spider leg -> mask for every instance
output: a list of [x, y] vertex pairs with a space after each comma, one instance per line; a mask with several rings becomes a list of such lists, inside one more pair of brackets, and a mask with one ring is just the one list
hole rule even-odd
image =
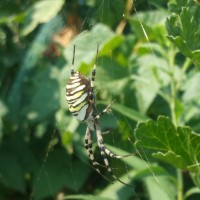
[[[91, 133], [89, 128], [87, 127], [86, 133], [85, 136], [85, 147], [88, 153], [89, 157], [89, 158], [91, 161], [93, 166], [95, 167], [96, 165], [100, 165], [99, 163], [95, 161], [93, 152], [92, 147], [92, 138]], [[97, 171], [99, 171], [98, 169], [97, 167]]]
[[107, 113], [111, 112], [111, 108], [110, 108], [114, 102], [116, 100], [113, 100], [103, 111], [98, 114], [95, 115], [93, 119], [93, 122], [97, 121], [95, 120], [100, 118], [106, 113]]
[[[86, 133], [85, 136], [85, 147], [88, 153], [89, 157], [90, 160], [94, 168], [102, 177], [110, 182], [112, 182], [112, 181], [103, 175], [100, 171], [98, 167], [98, 166], [102, 166], [100, 163], [99, 165], [98, 161], [97, 163], [94, 157], [94, 154], [92, 148], [92, 138], [90, 129], [87, 127]], [[104, 168], [105, 167], [107, 166], [103, 166]]]
[[101, 112], [94, 117], [93, 121], [95, 121], [95, 120], [100, 118], [100, 117], [106, 113], [109, 113], [111, 111], [110, 107], [111, 107], [114, 101], [112, 102], [110, 103], [112, 104], [110, 104]]
[[101, 150], [102, 151], [108, 156], [113, 158], [117, 158], [117, 159], [131, 156], [131, 154], [125, 155], [117, 155], [110, 151], [104, 144], [101, 130], [99, 124], [97, 120], [95, 120], [96, 133], [97, 135], [98, 145]]
[[[114, 154], [112, 153], [104, 146], [103, 141], [103, 140], [100, 127], [99, 126], [98, 121], [96, 124], [96, 129], [97, 135], [98, 145], [100, 149], [101, 154], [103, 157], [104, 162], [107, 169], [107, 170], [112, 177], [116, 180], [125, 185], [131, 188], [132, 188], [132, 186], [124, 182], [118, 178], [113, 174], [112, 169], [110, 166], [107, 156], [108, 155], [112, 157], [111, 155], [114, 155], [114, 159], [115, 158], [116, 158]], [[105, 148], [111, 153], [108, 154], [106, 153]], [[118, 156], [117, 158], [119, 158]]]
[[91, 85], [91, 91], [93, 94], [94, 84], [96, 73], [96, 65], [98, 57], [99, 45], [97, 46], [96, 57], [92, 72]]
[[96, 65], [98, 57], [99, 44], [97, 47], [96, 57], [92, 72], [92, 76], [90, 82], [91, 89], [89, 93], [89, 95], [90, 103], [94, 104], [95, 103], [94, 90], [95, 81], [96, 71]]
[[74, 73], [74, 67], [75, 53], [75, 46], [74, 44], [73, 52], [73, 56], [71, 68], [71, 75], [75, 74]]
[[96, 57], [95, 61], [92, 71], [92, 76], [91, 83], [92, 91], [93, 93], [94, 84], [96, 73], [96, 67], [98, 56], [99, 49], [99, 45], [98, 44], [97, 49]]

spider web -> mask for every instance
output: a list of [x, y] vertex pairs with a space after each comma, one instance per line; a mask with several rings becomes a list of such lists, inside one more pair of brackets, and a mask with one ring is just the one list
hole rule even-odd
[[[82, 161], [77, 163], [82, 163], [80, 167], [89, 168], [93, 170], [93, 172], [86, 170], [86, 173], [92, 173], [96, 177], [100, 176], [95, 172], [92, 166], [89, 162], [84, 146], [84, 141], [83, 141], [86, 125], [84, 124], [78, 125], [80, 124], [73, 119], [70, 119], [71, 126], [68, 124], [69, 131], [77, 129], [73, 135], [74, 141], [80, 144], [79, 148], [76, 147], [75, 151], [70, 149], [73, 156], [67, 160], [70, 170], [62, 169], [67, 174], [66, 179], [68, 175], [72, 181], [72, 188], [75, 189], [75, 193], [79, 195], [80, 191], [79, 181], [77, 178], [78, 168], [76, 168], [72, 159], [78, 159]], [[45, 175], [48, 183], [49, 189], [53, 195], [54, 191], [52, 188], [52, 181], [49, 177], [50, 175], [46, 169], [46, 165], [48, 161], [49, 154], [54, 150], [54, 146], [53, 142], [56, 135], [56, 129], [64, 129], [63, 125], [57, 124], [57, 126], [52, 132], [51, 137], [47, 151], [44, 157], [42, 166], [39, 172], [35, 181], [35, 185], [29, 199], [34, 199], [35, 194], [40, 184], [41, 177]], [[112, 20], [110, 15], [104, 11], [104, 7], [112, 5], [111, 1], [102, 0], [100, 4], [95, 13], [90, 17], [90, 10], [88, 9], [82, 22], [82, 27], [89, 21], [88, 18], [91, 19], [89, 24], [87, 24], [89, 30], [96, 25], [92, 20], [96, 16], [100, 16], [99, 22], [103, 22], [106, 15], [108, 21]], [[129, 10], [121, 16], [120, 25], [118, 26], [116, 31], [123, 32], [126, 25], [126, 21], [123, 16], [131, 15], [130, 12], [134, 13], [138, 20], [139, 24], [142, 29], [144, 35], [149, 46], [149, 50], [151, 51], [155, 58], [158, 67], [160, 66], [159, 62], [156, 57], [153, 50], [147, 33], [139, 17], [137, 10], [135, 6], [135, 2], [132, 0], [127, 2], [131, 3], [131, 9]], [[113, 112], [109, 115], [101, 117], [104, 118], [111, 118], [121, 131], [122, 134], [124, 126], [128, 129], [132, 136], [134, 136], [134, 131], [130, 121], [123, 113], [117, 113]], [[147, 167], [156, 183], [162, 188], [162, 184], [159, 182], [159, 178], [155, 174], [151, 164], [148, 158], [148, 152], [144, 152], [141, 155], [134, 147], [132, 137], [125, 141], [130, 145], [131, 143], [132, 149], [132, 153], [138, 152], [138, 156], [145, 162]], [[108, 131], [108, 134], [111, 139], [111, 146], [116, 147], [119, 149], [123, 149], [120, 138], [116, 136], [115, 131]], [[119, 170], [124, 172], [127, 176], [123, 181], [132, 182], [132, 177], [130, 173], [131, 169], [126, 162], [122, 160], [122, 169]], [[136, 199], [141, 199], [141, 195], [134, 187], [137, 184], [134, 184], [132, 189], [126, 187], [126, 190]], [[96, 77], [105, 75], [106, 71], [99, 69], [98, 63], [101, 63], [101, 58], [99, 58], [97, 65], [97, 73]], [[88, 50], [86, 45], [85, 48], [76, 42], [77, 48], [80, 48], [80, 51], [87, 51], [89, 55], [93, 53], [93, 50]], [[112, 65], [110, 69], [111, 71], [111, 76], [115, 77], [116, 73], [114, 66]], [[113, 173], [119, 169], [113, 162], [110, 162], [111, 166], [113, 169]], [[84, 31], [76, 37], [80, 39], [86, 35], [88, 31]], [[56, 198], [52, 197], [55, 199], [62, 199], [65, 195], [65, 191], [60, 192], [60, 196]], [[75, 66], [79, 66], [80, 63], [76, 62], [76, 58], [79, 58], [79, 53], [77, 49], [75, 61]], [[110, 103], [114, 99], [119, 95], [114, 92], [111, 96]], [[104, 89], [98, 89], [100, 90], [95, 90], [97, 97], [102, 91], [104, 94]], [[67, 68], [64, 73], [65, 75], [70, 73], [70, 67]], [[72, 57], [72, 53], [70, 53], [71, 49], [69, 49], [69, 61]], [[114, 57], [113, 53], [114, 52], [110, 51], [111, 59]], [[64, 159], [58, 155], [58, 160]], [[115, 187], [122, 187], [120, 183]], [[105, 182], [108, 186], [108, 190], [109, 188], [109, 183]], [[120, 1], [115, 1], [119, 4], [120, 4]], [[96, 142], [94, 136], [94, 145]], [[102, 173], [107, 172], [104, 169]], [[124, 119], [122, 124], [121, 118]], [[106, 138], [107, 134], [102, 137]], [[80, 4], [84, 2], [79, 1]], [[87, 69], [84, 73], [89, 71]], [[100, 112], [101, 110], [99, 107], [98, 109]], [[94, 34], [94, 40], [96, 38]], [[116, 99], [116, 103], [120, 103], [117, 101]], [[66, 96], [64, 94], [63, 98]], [[94, 182], [90, 180], [92, 183]], [[67, 110], [67, 104], [66, 107]]]

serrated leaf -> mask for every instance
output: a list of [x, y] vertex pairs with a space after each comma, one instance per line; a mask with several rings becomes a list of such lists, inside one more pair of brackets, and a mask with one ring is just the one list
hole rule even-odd
[[180, 24], [179, 20], [178, 15], [172, 14], [174, 15], [172, 15], [166, 19], [165, 25], [169, 36], [177, 36], [181, 34], [181, 27], [178, 25]]
[[198, 50], [193, 51], [188, 47], [186, 42], [182, 37], [178, 36], [175, 37], [171, 36], [167, 36], [168, 39], [175, 44], [178, 49], [179, 49], [181, 53], [185, 55], [186, 57], [190, 58], [193, 63], [199, 68], [200, 68], [200, 51]]
[[[196, 134], [188, 127], [180, 127], [176, 128], [168, 117], [160, 116], [156, 122], [151, 120], [145, 123], [139, 123], [135, 131], [136, 141], [136, 146], [139, 150], [141, 148], [148, 149], [152, 154], [152, 155], [178, 168], [184, 169], [188, 169], [189, 166], [193, 164], [197, 164], [200, 158], [200, 150], [199, 146], [200, 140], [200, 135]], [[194, 170], [198, 171], [200, 167], [196, 166]]]
[[182, 168], [187, 164], [183, 161], [185, 160], [179, 155], [178, 155], [171, 151], [166, 152], [168, 153], [157, 152], [159, 153], [154, 153], [152, 154], [154, 157], [163, 161], [167, 161], [166, 160], [170, 162], [171, 163], [175, 162], [174, 161], [175, 159], [177, 163], [176, 164], [178, 168]]
[[186, 43], [186, 41], [184, 41], [182, 37], [178, 36], [175, 37], [171, 36], [167, 36], [168, 39], [176, 45], [176, 46], [181, 52], [182, 53], [186, 56], [190, 58], [192, 58], [192, 52], [188, 47]]
[[195, 4], [195, 1], [187, 1], [179, 2], [181, 1], [176, 1], [176, 3], [169, 4], [172, 8], [173, 7], [171, 16], [167, 18], [166, 25], [169, 36], [167, 37], [169, 38], [171, 42], [173, 42], [180, 51], [182, 53], [186, 56], [190, 58], [195, 65], [200, 69], [200, 60], [199, 62], [200, 57], [198, 52], [199, 52], [200, 45], [199, 41], [200, 19], [200, 11], [199, 7]]

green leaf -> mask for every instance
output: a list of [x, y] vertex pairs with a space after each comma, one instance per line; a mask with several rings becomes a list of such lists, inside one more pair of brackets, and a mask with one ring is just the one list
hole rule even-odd
[[[8, 100], [10, 107], [10, 111], [13, 115], [10, 115], [10, 120], [13, 121], [13, 125], [14, 125], [18, 126], [20, 122], [19, 123], [20, 119], [21, 115], [20, 115], [22, 107], [25, 105], [23, 101], [24, 101], [23, 93], [25, 88], [27, 87], [27, 80], [32, 80], [32, 77], [34, 81], [34, 79], [31, 73], [33, 69], [42, 64], [41, 61], [41, 56], [43, 53], [48, 44], [51, 39], [53, 34], [61, 27], [61, 17], [57, 17], [45, 24], [41, 27], [40, 31], [31, 42], [31, 45], [26, 53], [23, 57], [22, 59], [13, 84], [11, 90], [9, 94]], [[28, 97], [32, 97], [31, 95]]]
[[[123, 159], [124, 162], [128, 165], [137, 170], [142, 170], [146, 169], [146, 165], [145, 161], [144, 161], [138, 157], [139, 156], [133, 154], [133, 155], [130, 156]], [[106, 145], [111, 151], [117, 155], [128, 155], [133, 153], [129, 152], [128, 152], [116, 147], [106, 144]]]
[[186, 164], [180, 155], [178, 155], [171, 151], [166, 152], [168, 153], [157, 152], [159, 153], [154, 153], [152, 154], [154, 157], [163, 161], [168, 161], [169, 163], [173, 163], [175, 159], [176, 161], [176, 167], [181, 168], [183, 168]]
[[[95, 84], [97, 88], [101, 89], [106, 90], [111, 94], [117, 95], [121, 95], [127, 87], [127, 84], [128, 86], [130, 82], [128, 68], [126, 68], [122, 67], [119, 63], [114, 60], [104, 56], [100, 58], [99, 58], [97, 66], [97, 73], [96, 80]], [[105, 82], [109, 82], [109, 84], [105, 84]], [[112, 89], [115, 88], [115, 90]]]
[[187, 57], [192, 58], [193, 54], [192, 56], [192, 52], [188, 47], [186, 43], [186, 41], [184, 41], [182, 37], [178, 36], [175, 37], [171, 36], [167, 36], [168, 39], [176, 45], [176, 46], [181, 52], [183, 54]]
[[175, 13], [179, 13], [184, 5], [186, 4], [188, 0], [172, 0], [172, 1], [168, 3], [168, 6], [170, 11]]
[[6, 107], [2, 101], [0, 99], [0, 142], [3, 135], [3, 123], [2, 118], [8, 111], [7, 107]]
[[[26, 89], [26, 93], [27, 93], [30, 99], [28, 104], [24, 106], [23, 110], [23, 114], [27, 117], [26, 118], [32, 122], [40, 121], [43, 120], [49, 116], [57, 110], [59, 106], [59, 94], [58, 96], [59, 85], [57, 79], [59, 73], [56, 67], [52, 66], [50, 66], [40, 70], [38, 74], [36, 74], [34, 79], [32, 83], [34, 87], [28, 88]], [[31, 89], [32, 93], [30, 95], [29, 92]]]
[[[124, 106], [123, 105], [114, 103], [112, 106], [112, 109], [131, 119], [135, 121], [144, 121], [148, 119], [148, 117], [147, 117], [144, 115], [143, 115], [140, 113], [128, 107]], [[107, 105], [107, 103], [105, 102], [100, 101], [97, 103], [101, 103]]]
[[176, 199], [176, 195], [177, 189], [175, 184], [169, 177], [161, 176], [156, 178], [158, 179], [158, 183], [157, 180], [156, 182], [154, 177], [150, 177], [146, 178], [145, 183], [148, 193], [148, 195], [149, 199], [154, 200], [161, 200], [159, 199], [166, 200], [174, 200]]
[[25, 183], [23, 171], [21, 164], [19, 160], [14, 153], [11, 153], [7, 151], [1, 149], [0, 156], [1, 163], [0, 168], [0, 183], [8, 188], [11, 188], [19, 192], [24, 193], [25, 193], [25, 187], [26, 189]]
[[[183, 122], [188, 124], [189, 121], [194, 121], [194, 125], [198, 127], [199, 123], [198, 122], [198, 117], [200, 114], [199, 105], [200, 107], [200, 87], [199, 83], [200, 77], [200, 73], [195, 73], [194, 71], [195, 74], [186, 80], [183, 86], [183, 91], [184, 91], [182, 99], [184, 103], [184, 111], [182, 115]], [[196, 123], [195, 117], [197, 117], [197, 121]], [[193, 126], [192, 128], [194, 128]], [[191, 126], [191, 123], [190, 124]]]
[[200, 189], [196, 187], [189, 189], [186, 193], [185, 192], [184, 199], [189, 199], [187, 198], [195, 194], [200, 194]]
[[199, 68], [200, 68], [200, 50], [198, 50], [192, 51], [187, 45], [186, 41], [185, 41], [179, 36], [174, 37], [172, 36], [167, 36], [168, 39], [175, 44], [178, 49], [179, 49], [181, 53], [185, 55], [186, 57], [190, 58], [193, 63]]
[[169, 35], [168, 37], [172, 43], [176, 44], [175, 45], [180, 51], [183, 54], [187, 57], [190, 58], [193, 63], [200, 69], [200, 57], [199, 53], [200, 45], [199, 41], [200, 21], [200, 11], [199, 6], [195, 4], [195, 1], [176, 1], [176, 3], [174, 3], [170, 4], [172, 13], [171, 14], [166, 21], [166, 27]]
[[[79, 190], [79, 189], [87, 179], [89, 171], [88, 167], [86, 165], [79, 161], [77, 162], [73, 162], [71, 158], [66, 152], [64, 148], [60, 148], [58, 149], [54, 149], [54, 151], [50, 152], [47, 161], [43, 160], [42, 166], [39, 167], [37, 172], [34, 173], [34, 177], [32, 185], [34, 193], [33, 194], [34, 198], [39, 199], [41, 199], [47, 197], [60, 191], [64, 188], [68, 188], [74, 191]], [[81, 168], [82, 170], [79, 169]]]
[[100, 197], [92, 195], [68, 195], [63, 198], [64, 199], [69, 199], [72, 200], [70, 199], [85, 200], [113, 200], [113, 198]]
[[49, 21], [54, 17], [55, 17], [62, 7], [64, 3], [64, 0], [48, 1], [50, 0], [44, 0], [36, 3], [33, 7], [28, 10], [26, 19], [24, 23], [24, 27], [21, 32], [21, 34], [25, 36], [26, 35], [33, 31], [39, 24], [44, 23]]
[[169, 36], [174, 36], [172, 37], [179, 36], [181, 35], [181, 29], [179, 20], [178, 15], [172, 15], [166, 19], [165, 25]]
[[[141, 156], [140, 153], [138, 158], [138, 152], [132, 154], [131, 152], [128, 152], [116, 147], [106, 144], [107, 147], [113, 152], [117, 155], [130, 155], [129, 157], [123, 158], [123, 162], [130, 166], [131, 167], [138, 172], [137, 173], [136, 175], [134, 171], [134, 178], [138, 178], [138, 179], [150, 176], [158, 175], [169, 175], [169, 173], [163, 168], [152, 163], [147, 163], [147, 162], [144, 158], [146, 157], [139, 157]], [[153, 170], [154, 175], [152, 173]]]
[[25, 15], [25, 12], [21, 12], [21, 13], [11, 15], [7, 14], [6, 13], [3, 17], [1, 14], [0, 20], [0, 24], [7, 24], [13, 22], [20, 22], [24, 19]]
[[[162, 116], [160, 116], [156, 122], [151, 120], [145, 123], [139, 123], [135, 131], [136, 141], [136, 146], [139, 150], [141, 148], [150, 150], [153, 157], [157, 158], [166, 162], [178, 168], [184, 169], [188, 169], [189, 166], [197, 164], [198, 160], [200, 159], [200, 148], [199, 150], [200, 136], [192, 131], [189, 127], [179, 127], [175, 128], [175, 127], [169, 118]], [[197, 165], [194, 169], [197, 173], [199, 169], [198, 165]]]
[[[116, 200], [133, 198], [133, 196], [137, 196], [137, 191], [135, 191], [135, 187], [134, 182], [136, 180], [141, 180], [145, 182], [146, 186], [149, 190], [151, 190], [150, 183], [147, 182], [147, 180], [151, 179], [151, 184], [154, 184], [158, 192], [162, 193], [162, 196], [164, 196], [169, 199], [170, 196], [175, 196], [176, 191], [175, 187], [176, 189], [174, 178], [170, 176], [168, 172], [163, 168], [154, 164], [148, 162], [148, 163], [144, 160], [135, 155], [132, 155], [132, 156], [121, 159], [124, 163], [133, 168], [133, 169], [127, 171], [127, 168], [124, 168], [124, 169], [126, 173], [118, 178], [129, 184], [133, 184], [133, 188], [132, 189], [125, 186], [120, 183], [121, 182], [116, 181], [115, 180], [113, 184], [107, 186], [99, 195], [102, 197], [109, 196], [111, 196]], [[106, 145], [111, 151], [118, 155], [126, 155], [130, 153], [131, 152], [126, 152], [118, 148], [108, 145]], [[170, 182], [170, 189], [168, 184], [164, 184], [165, 182], [169, 184]], [[167, 193], [170, 191], [172, 193]]]
[[[200, 188], [200, 171], [196, 172], [198, 173], [195, 172], [190, 172], [190, 175], [195, 185], [199, 188]], [[194, 166], [196, 170], [197, 166], [200, 167], [199, 163], [195, 164], [197, 165], [192, 166], [192, 169]], [[193, 169], [191, 170], [193, 171]]]
[[[133, 188], [130, 188], [122, 184], [118, 181], [114, 181], [113, 184], [110, 184], [100, 192], [99, 196], [103, 198], [104, 197], [111, 197], [112, 200], [130, 199], [138, 195], [135, 192], [134, 185]], [[130, 184], [132, 178], [133, 180], [134, 178], [134, 174], [137, 172], [134, 170], [130, 170], [128, 174], [126, 174], [123, 176], [119, 177], [120, 180], [124, 180], [123, 181], [128, 179], [128, 181], [126, 183]], [[131, 176], [131, 180], [130, 178]]]
[[[75, 66], [76, 70], [78, 70], [77, 68], [82, 65], [84, 64], [83, 63], [87, 65], [91, 64], [96, 55], [97, 44], [98, 45], [99, 43], [99, 57], [103, 55], [106, 55], [110, 53], [111, 49], [112, 49], [120, 45], [120, 44], [123, 40], [123, 36], [115, 34], [112, 30], [108, 27], [102, 24], [96, 24], [90, 31], [86, 31], [77, 36], [74, 40], [69, 47], [64, 50], [64, 55], [65, 59], [69, 61], [68, 71], [69, 70], [70, 70], [72, 58], [73, 48], [74, 44], [76, 45], [75, 60]], [[84, 66], [79, 70], [83, 73], [89, 72], [83, 68]]]
[[183, 95], [183, 99], [185, 103], [192, 102], [196, 102], [196, 103], [200, 102], [200, 87], [199, 83], [200, 77], [200, 73], [195, 73], [192, 77], [187, 79], [183, 87], [184, 93]]
[[141, 113], [146, 113], [146, 112], [158, 94], [160, 90], [160, 88], [165, 86], [169, 84], [170, 78], [167, 72], [168, 70], [168, 64], [166, 60], [162, 58], [158, 57], [155, 57], [155, 55], [148, 54], [141, 56], [138, 60], [138, 66], [139, 64], [138, 73], [137, 71], [138, 76], [132, 78], [135, 80], [134, 86], [136, 89], [136, 96], [138, 104], [139, 109]]
[[[121, 180], [126, 180], [128, 179], [127, 183], [133, 185], [133, 188], [130, 188], [124, 185], [117, 181], [114, 181], [114, 183], [109, 185], [104, 189], [103, 189], [99, 195], [101, 197], [113, 196], [112, 197], [112, 199], [116, 200], [127, 199], [134, 199], [138, 197], [138, 191], [136, 191], [137, 186], [135, 185], [133, 181], [136, 180], [142, 180], [144, 183], [148, 192], [152, 199], [154, 199], [155, 195], [158, 193], [163, 194], [160, 196], [165, 197], [165, 199], [171, 200], [172, 198], [171, 197], [176, 195], [176, 187], [175, 182], [173, 182], [170, 176], [166, 176], [166, 173], [159, 174], [159, 173], [157, 175], [157, 170], [159, 171], [159, 166], [157, 169], [153, 167], [151, 165], [151, 170], [145, 164], [146, 168], [144, 169], [130, 170], [124, 175], [118, 178]], [[151, 172], [152, 169], [154, 173], [153, 177], [152, 170]], [[157, 193], [154, 193], [156, 189]], [[151, 187], [152, 184], [152, 189]]]
[[[145, 36], [144, 29], [145, 31], [148, 36], [148, 38], [153, 39], [151, 38], [158, 40], [158, 38], [166, 33], [165, 27], [163, 26], [163, 22], [165, 22], [167, 15], [167, 13], [162, 10], [163, 11], [155, 10], [157, 11], [153, 11], [139, 12], [128, 20], [130, 20], [131, 27], [134, 33], [135, 32], [137, 36], [137, 37], [142, 39], [146, 39]], [[142, 22], [142, 27], [141, 25]]]

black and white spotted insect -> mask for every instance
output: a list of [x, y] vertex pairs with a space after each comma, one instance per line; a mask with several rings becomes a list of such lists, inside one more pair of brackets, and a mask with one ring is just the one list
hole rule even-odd
[[108, 161], [107, 157], [118, 158], [126, 157], [130, 155], [119, 156], [113, 153], [105, 146], [103, 140], [102, 133], [98, 119], [104, 114], [110, 110], [111, 104], [105, 108], [102, 112], [98, 114], [96, 109], [94, 89], [94, 84], [96, 72], [96, 64], [97, 62], [99, 45], [97, 46], [96, 59], [93, 67], [91, 80], [86, 77], [77, 71], [76, 73], [74, 70], [75, 48], [75, 44], [74, 46], [72, 64], [71, 71], [71, 75], [68, 82], [66, 86], [66, 98], [69, 106], [69, 110], [79, 122], [86, 122], [87, 126], [85, 137], [85, 147], [87, 151], [92, 164], [98, 173], [108, 180], [100, 171], [99, 167], [102, 165], [95, 161], [95, 160], [92, 148], [92, 132], [96, 132], [97, 139], [97, 143], [104, 161], [105, 166], [107, 170], [114, 179], [117, 180], [123, 184], [129, 186], [114, 175]]

